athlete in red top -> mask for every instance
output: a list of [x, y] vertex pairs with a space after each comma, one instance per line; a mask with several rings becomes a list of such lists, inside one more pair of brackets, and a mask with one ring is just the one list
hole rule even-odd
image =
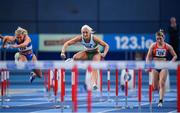
[[[169, 53], [174, 57], [170, 60], [174, 62], [177, 58], [177, 56], [174, 50], [171, 45], [170, 45], [164, 41], [165, 39], [165, 35], [162, 30], [161, 30], [156, 33], [156, 42], [151, 45], [148, 52], [146, 59], [146, 62], [149, 62], [150, 60], [161, 61], [166, 61], [167, 59], [168, 52]], [[165, 69], [154, 69], [152, 70], [153, 76], [153, 85], [154, 89], [160, 90], [159, 91], [159, 100], [158, 107], [162, 107], [163, 99], [165, 91], [165, 86], [167, 75], [167, 71], [169, 70]]]

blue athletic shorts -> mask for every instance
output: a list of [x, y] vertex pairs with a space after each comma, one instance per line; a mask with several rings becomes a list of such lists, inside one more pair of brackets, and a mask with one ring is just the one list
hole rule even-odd
[[26, 60], [31, 61], [33, 57], [34, 54], [32, 53], [28, 54], [24, 54], [26, 55], [22, 54], [28, 59]]

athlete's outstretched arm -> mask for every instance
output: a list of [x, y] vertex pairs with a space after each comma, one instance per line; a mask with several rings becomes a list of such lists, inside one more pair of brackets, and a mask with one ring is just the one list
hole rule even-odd
[[172, 46], [168, 44], [168, 47], [169, 51], [173, 57], [173, 58], [170, 60], [174, 62], [175, 60], [176, 62], [177, 56], [177, 55], [174, 50]]
[[2, 48], [5, 48], [6, 43], [9, 42], [14, 42], [15, 38], [12, 36], [4, 36], [3, 39]]
[[79, 36], [74, 37], [73, 39], [71, 39], [64, 43], [63, 47], [62, 48], [61, 53], [65, 53], [67, 47], [76, 43], [80, 41], [81, 39], [81, 37]]
[[18, 45], [12, 45], [13, 48], [23, 48], [27, 46], [31, 41], [30, 37], [26, 36], [25, 39], [26, 40], [22, 43]]
[[153, 49], [154, 43], [152, 44], [151, 45], [149, 48], [146, 58], [146, 63], [148, 63], [152, 58]]
[[94, 41], [97, 42], [104, 47], [104, 51], [101, 55], [103, 56], [101, 57], [105, 57], [107, 54], [109, 50], [109, 45], [105, 42], [99, 38], [95, 36], [94, 37]]
[[61, 58], [65, 59], [66, 58], [65, 53], [67, 47], [81, 41], [81, 36], [79, 36], [81, 35], [77, 36], [72, 39], [71, 39], [64, 43], [64, 44], [61, 51]]

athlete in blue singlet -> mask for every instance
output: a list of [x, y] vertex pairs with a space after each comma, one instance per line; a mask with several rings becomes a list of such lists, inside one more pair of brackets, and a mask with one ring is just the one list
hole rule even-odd
[[[28, 35], [28, 34], [27, 30], [24, 29], [20, 27], [19, 26], [15, 32], [15, 36], [4, 36], [3, 41], [2, 47], [5, 48], [7, 42], [14, 43], [14, 44], [10, 46], [13, 48], [18, 48], [18, 50], [19, 52], [15, 54], [15, 60], [22, 61], [37, 61], [37, 59], [34, 53], [33, 52], [32, 46], [31, 39]], [[37, 75], [40, 79], [42, 75], [42, 73], [40, 69], [34, 69], [32, 73], [31, 71], [30, 82], [31, 82], [31, 84]]]
[[[100, 61], [103, 56], [103, 59], [106, 55], [109, 49], [109, 45], [105, 42], [96, 36], [92, 34], [94, 33], [92, 28], [87, 25], [83, 25], [85, 26], [82, 26], [81, 31], [81, 35], [79, 35], [66, 42], [63, 47], [61, 51], [61, 58], [65, 59], [66, 57], [65, 52], [67, 47], [78, 42], [79, 42], [84, 46], [85, 50], [83, 51], [81, 51], [77, 53], [73, 56], [73, 60], [87, 60]], [[92, 79], [93, 85], [93, 89], [97, 89], [97, 82], [98, 76], [98, 72], [95, 68], [92, 72]], [[99, 44], [103, 46], [104, 47], [104, 51], [102, 54], [99, 50], [98, 46]]]

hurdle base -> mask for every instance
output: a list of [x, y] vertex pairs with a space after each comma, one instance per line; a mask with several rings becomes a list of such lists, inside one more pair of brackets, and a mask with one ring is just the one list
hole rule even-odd
[[135, 106], [131, 106], [125, 105], [127, 106], [122, 106], [122, 109], [133, 109], [134, 107]]
[[119, 101], [118, 97], [116, 97], [115, 102], [115, 108], [121, 109], [123, 107], [119, 105], [118, 104]]
[[153, 112], [152, 102], [151, 104], [150, 102], [150, 106], [149, 109], [151, 113]]
[[67, 109], [71, 107], [67, 105], [65, 106], [65, 105], [60, 107], [63, 109]]
[[107, 102], [114, 102], [114, 100], [109, 98], [107, 98]]
[[62, 105], [59, 105], [61, 109], [67, 109], [71, 107], [67, 105], [64, 105], [64, 102], [61, 102], [60, 100], [56, 101]]
[[117, 104], [113, 107], [117, 109], [122, 109], [122, 106], [118, 105], [118, 103], [115, 103]]
[[106, 100], [107, 99], [103, 99], [101, 96], [99, 100], [101, 102], [105, 102]]
[[11, 107], [7, 105], [1, 105], [0, 107], [1, 109], [6, 108], [6, 109]]
[[9, 99], [4, 99], [5, 102], [9, 102], [11, 100]]
[[59, 105], [53, 105], [55, 106], [51, 106], [50, 108], [55, 109], [67, 109], [71, 107], [69, 106], [67, 106], [63, 105], [65, 106]]
[[[4, 99], [4, 102], [9, 102], [11, 100], [9, 99]], [[2, 100], [3, 99], [0, 99], [0, 103]]]
[[54, 105], [53, 108], [58, 109], [63, 107], [60, 105]]
[[141, 102], [139, 102], [138, 107], [138, 112], [141, 112]]
[[49, 102], [55, 102], [55, 99], [52, 97], [48, 97], [47, 100]]

